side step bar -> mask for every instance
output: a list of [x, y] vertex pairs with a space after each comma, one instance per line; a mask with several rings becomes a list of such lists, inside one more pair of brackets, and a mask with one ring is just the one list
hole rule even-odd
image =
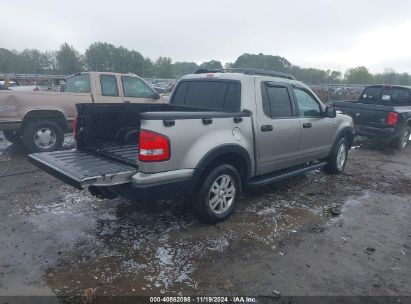
[[251, 180], [247, 183], [247, 186], [252, 187], [259, 187], [284, 180], [295, 176], [300, 175], [306, 172], [323, 168], [327, 163], [328, 162], [322, 162], [307, 166], [301, 167], [297, 167], [292, 170], [291, 170], [276, 172], [276, 174], [272, 174], [264, 176], [261, 176]]

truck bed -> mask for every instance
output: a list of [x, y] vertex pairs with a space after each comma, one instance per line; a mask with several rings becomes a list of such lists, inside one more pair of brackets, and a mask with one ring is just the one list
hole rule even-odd
[[138, 146], [137, 144], [131, 145], [118, 145], [114, 144], [112, 145], [111, 145], [95, 149], [96, 153], [107, 157], [111, 159], [114, 159], [128, 165], [135, 166], [137, 169], [138, 150]]

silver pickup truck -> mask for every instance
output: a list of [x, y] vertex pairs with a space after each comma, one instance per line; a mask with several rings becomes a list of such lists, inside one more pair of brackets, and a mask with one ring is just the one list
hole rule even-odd
[[354, 135], [352, 117], [337, 113], [334, 108], [326, 107], [306, 85], [285, 74], [253, 69], [201, 71], [183, 77], [176, 86], [168, 104], [77, 104], [78, 115], [75, 124], [76, 150], [38, 153], [29, 155], [30, 161], [44, 170], [78, 189], [88, 188], [93, 195], [103, 198], [113, 198], [119, 195], [134, 200], [155, 200], [175, 196], [191, 196], [194, 208], [204, 221], [213, 223], [225, 219], [232, 213], [243, 188], [261, 186], [312, 170], [323, 168], [332, 173], [339, 173], [343, 171]]

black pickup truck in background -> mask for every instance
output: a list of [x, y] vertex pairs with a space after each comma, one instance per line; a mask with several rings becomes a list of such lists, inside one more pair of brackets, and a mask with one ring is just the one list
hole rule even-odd
[[338, 101], [333, 103], [337, 110], [349, 115], [353, 117], [356, 135], [359, 135], [380, 140], [385, 143], [392, 145], [399, 150], [403, 150], [407, 145], [411, 135], [411, 87], [403, 86], [372, 85], [366, 87], [357, 101]]

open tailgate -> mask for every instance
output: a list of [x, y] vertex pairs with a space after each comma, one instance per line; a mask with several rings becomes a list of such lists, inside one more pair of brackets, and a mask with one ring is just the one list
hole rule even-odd
[[89, 186], [109, 186], [122, 184], [130, 182], [132, 176], [139, 171], [136, 167], [126, 165], [115, 160], [110, 159], [106, 157], [89, 152], [73, 150], [67, 151], [59, 151], [38, 153], [30, 154], [28, 157], [30, 162], [50, 174], [68, 184], [78, 189], [83, 189]]

